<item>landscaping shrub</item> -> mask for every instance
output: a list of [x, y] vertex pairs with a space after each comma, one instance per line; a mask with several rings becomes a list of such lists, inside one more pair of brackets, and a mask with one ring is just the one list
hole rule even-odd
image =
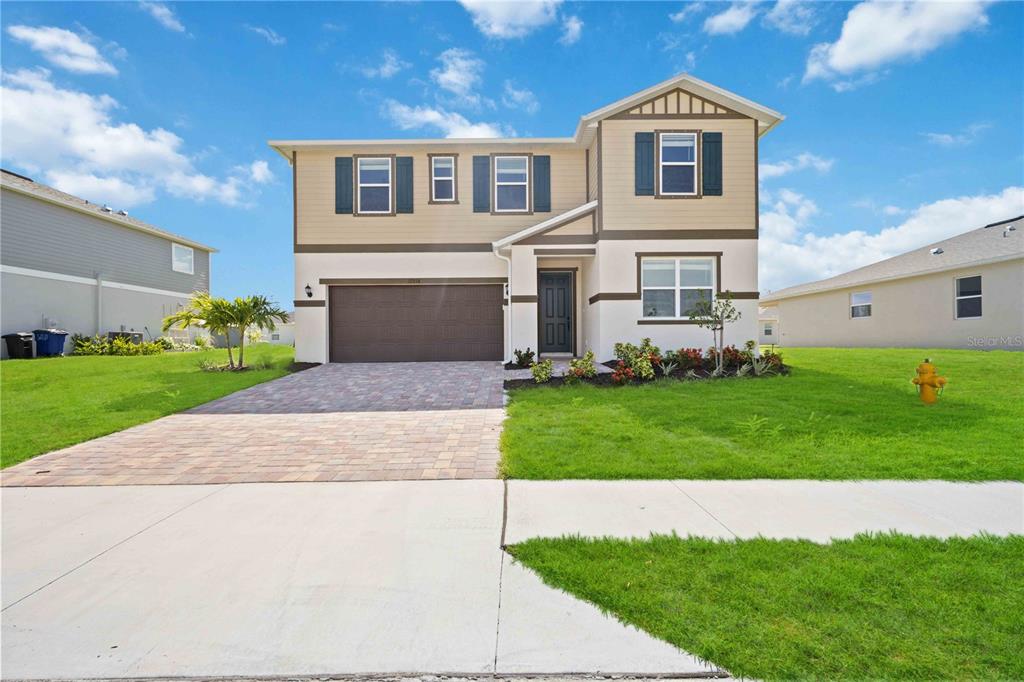
[[592, 378], [596, 376], [597, 372], [595, 364], [595, 357], [592, 350], [588, 350], [582, 358], [570, 360], [568, 370], [564, 377], [566, 383], [575, 383], [585, 378]]
[[761, 359], [766, 361], [772, 365], [776, 369], [782, 368], [783, 360], [781, 353], [774, 351], [766, 351], [762, 350]]
[[107, 339], [97, 334], [95, 337], [79, 334], [72, 335], [73, 355], [103, 355], [108, 354], [108, 343]]
[[[735, 345], [724, 346], [722, 350], [723, 361], [722, 366], [723, 369], [733, 368], [734, 369], [739, 367], [746, 362], [743, 352], [737, 349]], [[708, 369], [714, 369], [717, 365], [717, 349], [713, 346], [708, 348], [705, 357], [708, 365]]]
[[521, 350], [514, 350], [515, 364], [521, 367], [532, 367], [535, 359], [535, 353], [528, 347], [525, 351]]
[[702, 350], [697, 348], [683, 348], [676, 351], [669, 351], [666, 355], [664, 359], [677, 363], [679, 369], [684, 370], [700, 368], [702, 364], [704, 354]]
[[661, 363], [661, 353], [660, 348], [652, 344], [650, 338], [643, 338], [639, 347], [631, 343], [625, 342], [619, 342], [614, 345], [614, 352], [617, 359], [631, 369], [633, 376], [648, 380], [654, 378], [654, 366]]
[[175, 349], [176, 343], [172, 338], [165, 336], [161, 336], [154, 340], [153, 344], [154, 343], [162, 347], [164, 351], [169, 351]]
[[553, 373], [554, 365], [553, 361], [550, 359], [545, 359], [546, 360], [533, 364], [531, 368], [531, 373], [536, 383], [544, 383], [550, 381]]
[[634, 380], [636, 375], [633, 369], [624, 361], [620, 360], [617, 365], [611, 376], [613, 383], [620, 385], [628, 383]]
[[72, 355], [103, 355], [126, 356], [155, 355], [164, 352], [166, 345], [158, 341], [135, 344], [123, 337], [117, 337], [112, 340], [98, 335], [91, 337], [85, 335], [75, 334], [72, 338], [73, 348]]

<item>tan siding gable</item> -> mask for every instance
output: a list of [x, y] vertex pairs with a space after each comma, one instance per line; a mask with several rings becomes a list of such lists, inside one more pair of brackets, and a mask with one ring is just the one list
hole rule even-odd
[[651, 99], [616, 116], [616, 118], [627, 118], [631, 116], [656, 115], [672, 115], [676, 114], [685, 115], [720, 115], [733, 114], [741, 116], [734, 111], [681, 89], [677, 89], [670, 92]]
[[[435, 145], [400, 149], [345, 148], [328, 151], [299, 151], [297, 165], [297, 244], [412, 244], [489, 243], [586, 203], [585, 153], [583, 149], [546, 147], [515, 149], [508, 146], [489, 146], [483, 140], [480, 145], [445, 148]], [[354, 216], [350, 214], [335, 214], [334, 157], [355, 155], [410, 155], [413, 159], [414, 213], [389, 216]], [[494, 215], [473, 212], [472, 157], [478, 155], [489, 155], [493, 152], [545, 154], [551, 156], [551, 212], [509, 215]], [[458, 203], [428, 204], [429, 180], [428, 154], [457, 153]]]

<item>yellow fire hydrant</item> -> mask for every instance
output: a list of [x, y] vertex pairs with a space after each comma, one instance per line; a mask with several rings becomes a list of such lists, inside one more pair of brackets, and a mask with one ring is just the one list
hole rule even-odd
[[929, 405], [937, 402], [937, 397], [941, 392], [947, 382], [947, 378], [937, 375], [935, 366], [931, 364], [930, 359], [926, 358], [916, 369], [917, 376], [912, 381], [918, 388], [919, 395], [922, 402]]

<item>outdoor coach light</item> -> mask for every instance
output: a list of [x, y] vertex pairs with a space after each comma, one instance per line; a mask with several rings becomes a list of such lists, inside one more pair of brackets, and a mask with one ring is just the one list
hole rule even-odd
[[309, 284], [308, 283], [305, 287], [305, 292], [308, 298], [311, 298], [313, 294], [313, 290]]

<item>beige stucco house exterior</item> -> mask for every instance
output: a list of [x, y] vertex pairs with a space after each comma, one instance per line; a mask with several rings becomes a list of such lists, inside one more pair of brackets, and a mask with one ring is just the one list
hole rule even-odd
[[578, 354], [592, 348], [600, 360], [611, 358], [614, 343], [649, 336], [662, 347], [709, 346], [710, 333], [695, 326], [688, 315], [696, 301], [730, 293], [744, 317], [726, 331], [728, 344], [757, 338], [758, 140], [784, 118], [778, 113], [688, 75], [681, 75], [582, 116], [573, 135], [565, 138], [342, 140], [273, 140], [269, 144], [293, 166], [296, 359], [309, 362], [489, 359], [509, 359], [514, 349], [538, 349], [542, 355]]
[[761, 303], [777, 320], [781, 334], [778, 342], [786, 346], [966, 348], [1024, 349], [1024, 216], [986, 226], [835, 277], [780, 290], [764, 296]]

